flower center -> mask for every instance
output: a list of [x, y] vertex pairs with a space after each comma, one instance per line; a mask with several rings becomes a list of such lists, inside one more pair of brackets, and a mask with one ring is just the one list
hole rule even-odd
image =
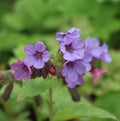
[[28, 70], [28, 67], [25, 65], [24, 64], [23, 70], [26, 71]]
[[67, 67], [72, 68], [74, 67], [74, 63], [70, 61], [67, 63]]
[[69, 53], [72, 49], [71, 44], [65, 46], [67, 51], [69, 51]]
[[38, 50], [35, 54], [35, 57], [40, 58], [42, 56], [42, 52], [38, 52]]

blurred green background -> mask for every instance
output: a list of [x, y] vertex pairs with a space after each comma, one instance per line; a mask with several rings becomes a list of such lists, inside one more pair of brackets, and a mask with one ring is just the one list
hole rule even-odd
[[[102, 77], [99, 83], [94, 87], [90, 73], [85, 78], [85, 84], [79, 88], [79, 92], [84, 95], [91, 99], [91, 97], [95, 97], [95, 100], [93, 104], [106, 110], [112, 113], [120, 119], [120, 51], [120, 0], [0, 0], [0, 70], [4, 70], [9, 68], [9, 64], [18, 58], [23, 59], [24, 57], [24, 51], [23, 53], [24, 46], [28, 43], [33, 43], [39, 40], [44, 41], [51, 53], [51, 55], [55, 55], [58, 48], [58, 44], [56, 41], [55, 33], [59, 31], [66, 31], [71, 28], [74, 27], [80, 28], [81, 32], [82, 32], [81, 37], [84, 39], [89, 36], [94, 37], [98, 37], [102, 43], [107, 42], [109, 46], [111, 57], [112, 55], [113, 61], [109, 65], [101, 64], [101, 68], [108, 68], [108, 73]], [[0, 120], [2, 118], [4, 119], [0, 121], [6, 121], [4, 112], [0, 111]], [[18, 108], [21, 112], [26, 105], [26, 101]], [[23, 118], [27, 116], [26, 112], [20, 120], [26, 121], [28, 120]], [[12, 99], [7, 103], [9, 108], [12, 104]], [[15, 114], [17, 111], [12, 109], [11, 113]], [[31, 118], [30, 121], [34, 121]]]

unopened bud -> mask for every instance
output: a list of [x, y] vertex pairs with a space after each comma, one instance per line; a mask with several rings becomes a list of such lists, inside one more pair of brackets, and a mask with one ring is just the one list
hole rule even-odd
[[41, 70], [35, 69], [33, 66], [32, 68], [32, 73], [31, 78], [33, 79], [37, 77], [40, 77], [41, 75]]
[[47, 64], [49, 72], [53, 75], [57, 74], [56, 73], [56, 70], [52, 62], [50, 60], [45, 64]]
[[54, 66], [49, 66], [49, 72], [54, 75], [56, 74], [56, 70]]
[[8, 77], [8, 75], [6, 74], [0, 74], [0, 86], [1, 86], [7, 83]]
[[11, 82], [6, 88], [2, 96], [2, 99], [5, 101], [7, 101], [9, 98], [13, 88], [13, 82]]
[[45, 67], [41, 70], [41, 74], [44, 79], [47, 78], [49, 72], [48, 69], [47, 65], [45, 65]]

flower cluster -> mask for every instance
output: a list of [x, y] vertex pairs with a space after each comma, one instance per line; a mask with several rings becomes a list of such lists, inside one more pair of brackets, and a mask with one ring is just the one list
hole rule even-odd
[[17, 60], [19, 61], [12, 64], [11, 63], [11, 68], [13, 72], [13, 75], [16, 80], [22, 80], [27, 81], [31, 79], [32, 78], [34, 78], [42, 76], [43, 78], [47, 78], [48, 74], [50, 73], [53, 75], [57, 76], [58, 78], [61, 77], [66, 83], [69, 88], [73, 88], [78, 85], [82, 85], [84, 83], [83, 76], [84, 76], [86, 72], [91, 72], [91, 73], [93, 77], [95, 85], [96, 84], [102, 74], [106, 74], [107, 70], [94, 67], [94, 64], [95, 60], [101, 60], [107, 64], [108, 63], [112, 61], [112, 59], [109, 53], [108, 52], [108, 46], [105, 42], [101, 47], [100, 42], [97, 38], [93, 38], [87, 37], [84, 42], [84, 40], [80, 38], [81, 33], [79, 29], [77, 28], [73, 28], [69, 30], [67, 31], [69, 32], [57, 32], [56, 35], [56, 39], [60, 44], [60, 45], [59, 49], [62, 56], [62, 62], [61, 67], [56, 67], [56, 69], [50, 60], [50, 53], [46, 50], [46, 46], [41, 42], [39, 41], [33, 45], [31, 44], [27, 45], [24, 50], [26, 55], [25, 59], [23, 61], [21, 60]]
[[[17, 61], [19, 62], [16, 62], [10, 65], [11, 68], [14, 72], [13, 73], [15, 79], [18, 80], [22, 80], [27, 81], [31, 79], [29, 78], [34, 78], [40, 76], [44, 76], [42, 77], [46, 78], [49, 72], [53, 74], [55, 73], [54, 67], [50, 60], [48, 59], [50, 59], [50, 55], [48, 51], [47, 51], [45, 46], [42, 42], [38, 41], [38, 42], [34, 44], [36, 45], [30, 45], [32, 44], [27, 45], [24, 50], [26, 54], [26, 59], [25, 57], [24, 61], [20, 60]], [[53, 71], [51, 71], [51, 68], [53, 68]]]
[[87, 37], [84, 42], [80, 37], [80, 33], [81, 34], [79, 29], [77, 28], [72, 28], [67, 32], [63, 33], [57, 32], [56, 35], [57, 41], [61, 42], [60, 43], [60, 49], [63, 55], [64, 62], [63, 65], [62, 71], [62, 75], [69, 88], [73, 88], [77, 85], [79, 85], [83, 84], [83, 77], [86, 72], [90, 71], [92, 74], [94, 79], [94, 83], [96, 84], [102, 74], [106, 73], [106, 70], [102, 69], [100, 69], [93, 67], [93, 64], [94, 60], [100, 59], [106, 63], [108, 63], [112, 61], [112, 59], [108, 52], [108, 46], [105, 42], [102, 46], [100, 46], [100, 42], [97, 38], [93, 38]]

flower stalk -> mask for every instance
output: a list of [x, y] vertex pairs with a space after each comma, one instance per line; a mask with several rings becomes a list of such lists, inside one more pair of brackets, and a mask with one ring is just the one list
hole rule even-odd
[[52, 88], [49, 88], [49, 115], [50, 121], [54, 120], [53, 119], [53, 107], [52, 94]]

